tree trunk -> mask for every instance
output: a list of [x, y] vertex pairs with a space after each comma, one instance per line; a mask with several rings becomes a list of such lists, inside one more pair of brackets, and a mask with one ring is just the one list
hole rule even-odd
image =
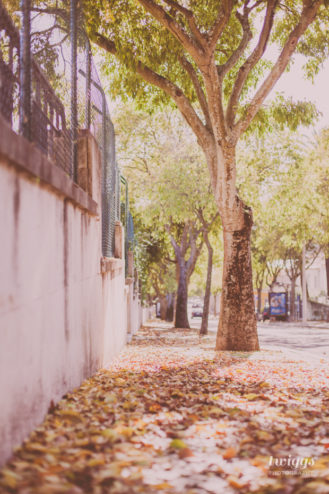
[[165, 296], [161, 296], [160, 301], [160, 316], [161, 320], [166, 320], [167, 308], [168, 305], [167, 301], [167, 297]]
[[[293, 321], [295, 320], [295, 286], [296, 282], [295, 278], [292, 278], [291, 281], [290, 303], [290, 320]], [[303, 305], [303, 311], [304, 309], [304, 303]]]
[[213, 249], [209, 241], [207, 233], [205, 239], [208, 251], [208, 256], [207, 275], [205, 293], [203, 308], [202, 322], [201, 324], [200, 335], [206, 335], [208, 332], [208, 328], [209, 308], [210, 304], [211, 286], [212, 271], [213, 259]]
[[325, 261], [326, 267], [327, 286], [327, 295], [329, 298], [329, 257], [326, 257]]
[[190, 328], [188, 319], [187, 308], [188, 296], [187, 271], [184, 258], [179, 261], [179, 278], [178, 285], [176, 302], [175, 323], [175, 328]]
[[174, 318], [174, 301], [175, 297], [173, 293], [169, 293], [171, 294], [168, 294], [168, 301], [166, 315], [166, 321], [169, 322], [173, 322]]
[[263, 282], [261, 285], [257, 287], [257, 314], [259, 315], [261, 314], [262, 302], [262, 298], [261, 300], [262, 294], [262, 288]]
[[250, 238], [252, 223], [251, 210], [244, 207], [243, 227], [235, 231], [225, 224], [222, 217], [223, 228], [224, 248], [224, 257], [222, 290], [220, 316], [216, 344], [216, 350], [228, 350], [251, 351], [259, 350], [259, 346], [253, 294]]
[[219, 309], [217, 312], [217, 308], [219, 305], [219, 303], [218, 303], [220, 299], [218, 298], [220, 297], [219, 293], [216, 293], [214, 297], [214, 314], [216, 317], [219, 313]]

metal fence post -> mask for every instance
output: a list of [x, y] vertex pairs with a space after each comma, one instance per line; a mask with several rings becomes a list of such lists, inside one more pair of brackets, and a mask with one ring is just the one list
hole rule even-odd
[[31, 101], [32, 89], [31, 64], [31, 21], [30, 17], [31, 11], [31, 0], [20, 0], [20, 6], [22, 14], [22, 23], [20, 33], [20, 62], [19, 66], [20, 82], [20, 98], [19, 121], [20, 133], [29, 140], [31, 140], [32, 134], [31, 128], [32, 128], [32, 105]]
[[70, 30], [71, 52], [71, 121], [72, 143], [72, 147], [71, 176], [76, 183], [77, 181], [77, 129], [78, 125], [77, 116], [77, 0], [70, 0]]
[[125, 267], [126, 271], [126, 278], [128, 275], [128, 255], [129, 250], [128, 229], [129, 209], [129, 202], [128, 187], [128, 183], [129, 182], [125, 181], [125, 253], [126, 263]]
[[88, 130], [90, 129], [91, 121], [91, 49], [90, 44], [88, 39], [86, 37], [86, 91], [86, 97], [85, 120], [85, 125]]
[[128, 186], [127, 180], [121, 175], [120, 176], [120, 181], [125, 187], [125, 193], [124, 214], [124, 219], [125, 241], [125, 275], [127, 278], [128, 268], [128, 252], [129, 248], [128, 239], [128, 223], [129, 207]]
[[109, 238], [111, 254], [112, 255], [114, 254], [115, 246], [114, 247], [115, 235], [115, 223], [116, 219], [115, 210], [115, 194], [116, 182], [115, 159], [115, 137], [114, 126], [108, 114], [107, 116], [108, 127], [109, 143], [109, 158], [110, 172], [109, 170], [110, 185], [109, 208], [110, 208], [109, 215]]
[[120, 221], [121, 215], [120, 207], [121, 203], [120, 192], [121, 191], [120, 184], [121, 184], [120, 177], [120, 171], [118, 166], [116, 164], [116, 195], [115, 193], [116, 201], [116, 220], [119, 221]]
[[108, 257], [110, 256], [108, 242], [108, 235], [109, 215], [108, 192], [108, 178], [107, 155], [107, 136], [106, 113], [106, 100], [104, 92], [102, 90], [102, 230], [103, 256]]

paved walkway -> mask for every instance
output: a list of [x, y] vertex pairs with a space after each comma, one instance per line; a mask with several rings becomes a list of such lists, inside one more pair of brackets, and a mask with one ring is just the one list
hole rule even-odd
[[[309, 321], [307, 325], [303, 326], [301, 322], [273, 322], [267, 321], [258, 323], [258, 331], [260, 344], [262, 349], [275, 350], [284, 350], [286, 354], [294, 358], [300, 358], [305, 360], [316, 361], [320, 359], [327, 359], [329, 366], [329, 323], [325, 322]], [[218, 318], [211, 317], [209, 323], [209, 332], [217, 333], [218, 322]], [[195, 329], [199, 328], [201, 324], [201, 319], [191, 319], [192, 325]]]
[[138, 333], [110, 369], [102, 370], [65, 398], [51, 412], [0, 473], [0, 493], [43, 494], [164, 493], [200, 494], [267, 493], [300, 494], [329, 493], [329, 372], [326, 363], [289, 360], [280, 352], [266, 351], [253, 353], [231, 352], [214, 353], [214, 334], [200, 340], [196, 331], [177, 331], [158, 321]]

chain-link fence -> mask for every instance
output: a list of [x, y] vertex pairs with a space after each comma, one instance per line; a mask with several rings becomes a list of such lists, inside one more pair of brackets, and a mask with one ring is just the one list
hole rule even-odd
[[125, 259], [126, 263], [125, 265], [126, 275], [128, 272], [128, 251], [133, 251], [136, 245], [136, 240], [134, 230], [134, 224], [132, 215], [129, 208], [129, 203], [128, 182], [122, 175], [120, 178], [121, 182], [124, 187], [121, 194], [121, 204], [119, 209], [120, 217], [119, 215], [121, 221], [124, 226], [125, 232]]
[[77, 182], [77, 150], [78, 128], [88, 128], [96, 138], [102, 154], [102, 211], [103, 255], [111, 258], [114, 254], [114, 241], [115, 221], [120, 219], [120, 173], [116, 162], [114, 129], [103, 88], [96, 69], [89, 40], [84, 29], [83, 12], [77, 7], [81, 4], [74, 0], [57, 0], [34, 4], [32, 0], [20, 0], [21, 10], [8, 12], [3, 4], [4, 0], [0, 0], [0, 112], [13, 129], [35, 143], [42, 152], [57, 166], [61, 167], [73, 180]]

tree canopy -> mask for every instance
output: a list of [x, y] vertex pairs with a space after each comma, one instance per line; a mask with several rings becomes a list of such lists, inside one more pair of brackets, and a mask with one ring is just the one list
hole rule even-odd
[[[87, 0], [85, 4], [88, 28], [92, 38], [110, 54], [104, 65], [105, 73], [111, 74], [111, 93], [125, 98], [132, 97], [140, 104], [151, 108], [173, 100], [193, 127], [203, 124], [211, 128], [205, 84], [202, 76], [202, 59], [207, 65], [209, 56], [213, 56], [221, 84], [220, 110], [225, 112], [225, 124], [235, 130], [236, 138], [248, 127], [272, 87], [281, 74], [288, 66], [290, 58], [294, 51], [305, 56], [305, 72], [310, 77], [314, 77], [328, 53], [328, 9], [323, 1], [242, 1], [203, 2], [194, 0], [182, 5], [174, 0], [165, 0], [158, 2], [151, 0], [117, 0], [106, 3], [99, 0]], [[259, 125], [264, 126], [270, 116], [295, 128], [299, 122], [309, 123], [316, 113], [314, 107], [304, 102], [294, 102], [279, 95], [259, 115]], [[270, 45], [277, 47], [266, 52]]]

